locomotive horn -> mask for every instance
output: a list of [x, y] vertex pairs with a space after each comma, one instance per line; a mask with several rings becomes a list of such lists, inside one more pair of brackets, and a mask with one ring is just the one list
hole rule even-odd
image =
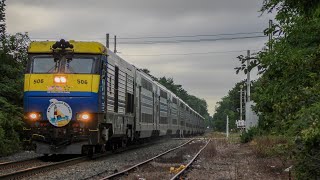
[[60, 49], [65, 50], [67, 48], [71, 48], [71, 50], [74, 46], [72, 44], [71, 45], [69, 41], [65, 41], [64, 39], [60, 39], [62, 40], [58, 41], [54, 44], [52, 46], [53, 49], [62, 48]]

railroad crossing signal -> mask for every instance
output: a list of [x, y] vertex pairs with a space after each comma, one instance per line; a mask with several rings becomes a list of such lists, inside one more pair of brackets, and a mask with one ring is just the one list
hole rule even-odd
[[237, 129], [238, 128], [244, 128], [245, 126], [245, 121], [243, 120], [236, 120]]

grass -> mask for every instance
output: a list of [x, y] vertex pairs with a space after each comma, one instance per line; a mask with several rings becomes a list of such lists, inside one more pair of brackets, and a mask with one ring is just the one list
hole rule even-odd
[[259, 158], [264, 158], [266, 159], [271, 158], [276, 159], [280, 162], [281, 162], [280, 168], [284, 169], [292, 165], [292, 150], [294, 145], [293, 141], [289, 138], [282, 136], [267, 135], [265, 136], [259, 136], [254, 138], [250, 143], [251, 146], [254, 154]]
[[290, 150], [291, 145], [292, 145], [291, 141], [287, 138], [283, 136], [274, 136], [270, 135], [266, 136], [259, 136], [253, 139], [250, 143], [251, 146], [252, 144], [253, 150], [257, 156], [262, 157], [270, 157], [281, 156], [286, 155], [288, 150]]
[[229, 142], [227, 143], [231, 143], [235, 144], [240, 142], [240, 133], [238, 132], [234, 132], [230, 133], [228, 139], [226, 137], [226, 133], [220, 132], [211, 132], [204, 135], [207, 138], [219, 139], [223, 139], [223, 138], [227, 140]]

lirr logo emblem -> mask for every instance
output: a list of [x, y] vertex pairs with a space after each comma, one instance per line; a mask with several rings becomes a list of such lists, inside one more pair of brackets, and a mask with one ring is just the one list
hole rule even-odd
[[66, 125], [71, 121], [72, 115], [72, 110], [70, 106], [65, 102], [61, 101], [59, 101], [56, 99], [51, 99], [50, 102], [50, 104], [47, 110], [47, 117], [50, 123], [55, 126], [58, 127], [62, 127]]

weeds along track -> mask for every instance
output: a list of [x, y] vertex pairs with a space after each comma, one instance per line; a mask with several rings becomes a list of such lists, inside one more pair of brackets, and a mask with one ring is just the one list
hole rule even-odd
[[147, 179], [170, 179], [176, 176], [178, 177], [181, 175], [177, 173], [182, 173], [185, 169], [191, 165], [191, 164], [205, 147], [210, 140], [206, 139], [191, 139], [185, 143], [174, 148], [168, 150], [151, 158], [137, 164], [131, 165], [126, 166], [120, 171], [113, 174], [107, 174], [107, 172], [101, 173], [87, 179], [99, 179], [103, 180], [108, 179], [140, 179], [138, 178]]

